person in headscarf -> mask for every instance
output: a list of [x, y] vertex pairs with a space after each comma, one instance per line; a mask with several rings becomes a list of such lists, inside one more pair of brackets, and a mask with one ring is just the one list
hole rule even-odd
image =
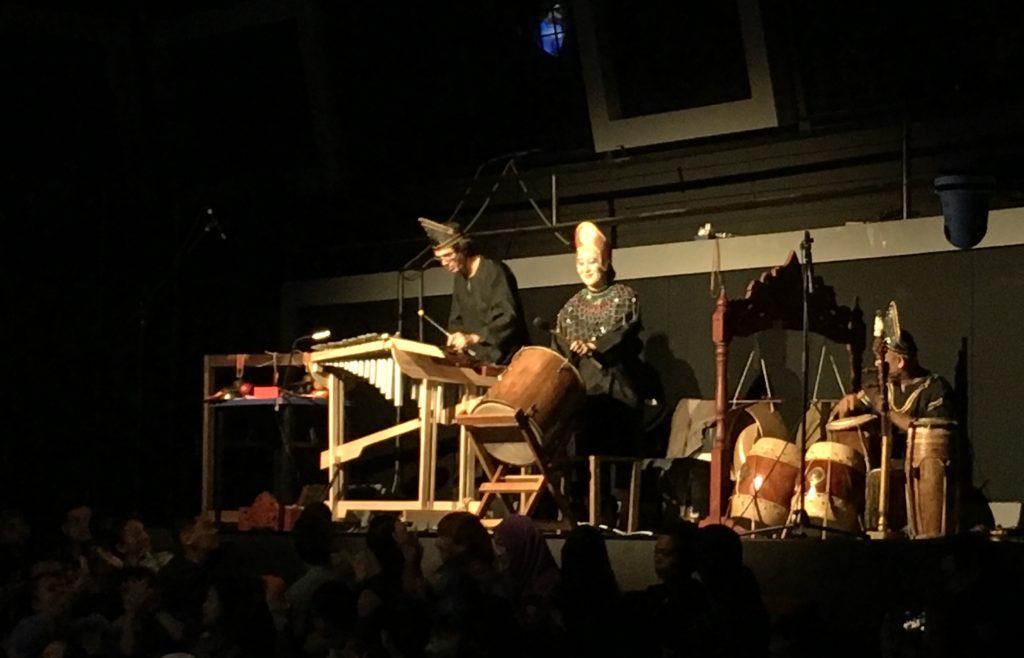
[[559, 582], [559, 570], [544, 538], [529, 517], [516, 514], [507, 517], [495, 527], [493, 537], [498, 571], [502, 574], [506, 592], [515, 611], [517, 620], [527, 637], [526, 646], [542, 647], [555, 645], [553, 641], [560, 633], [561, 625], [554, 601], [555, 592]]
[[453, 293], [448, 323], [447, 346], [457, 352], [466, 353], [486, 363], [506, 364], [520, 347], [530, 343], [515, 276], [503, 262], [480, 254], [469, 237], [465, 235], [457, 222], [440, 223], [421, 217], [419, 221], [431, 242], [434, 256], [446, 270], [454, 275]]

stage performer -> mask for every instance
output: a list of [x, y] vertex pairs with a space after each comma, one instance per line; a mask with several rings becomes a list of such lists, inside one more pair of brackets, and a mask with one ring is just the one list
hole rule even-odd
[[[945, 378], [927, 370], [919, 363], [917, 345], [911, 333], [900, 329], [894, 337], [885, 337], [886, 352], [885, 356], [889, 373], [887, 388], [890, 409], [889, 416], [893, 429], [892, 453], [894, 458], [900, 459], [906, 456], [906, 438], [911, 424], [920, 419], [957, 420], [957, 408], [953, 389]], [[958, 520], [961, 528], [995, 527], [986, 497], [973, 483], [973, 450], [963, 427], [954, 432], [954, 473], [960, 490]], [[837, 405], [837, 415], [842, 416], [866, 413], [880, 413], [880, 394], [875, 386], [872, 390], [862, 391], [844, 396]]]
[[419, 219], [432, 244], [434, 256], [446, 270], [454, 275], [453, 292], [448, 324], [447, 346], [457, 352], [468, 353], [487, 363], [506, 364], [519, 348], [529, 343], [529, 336], [525, 322], [515, 276], [502, 261], [479, 254], [472, 241], [455, 221], [442, 224], [424, 218]]
[[[615, 282], [611, 245], [607, 237], [591, 221], [577, 225], [575, 233], [576, 269], [584, 288], [571, 297], [558, 313], [553, 345], [577, 367], [586, 386], [587, 396], [575, 437], [575, 455], [633, 456], [637, 454], [642, 433], [643, 375], [640, 308], [636, 292], [630, 286]], [[616, 489], [624, 490], [629, 469], [619, 465], [615, 480]], [[608, 510], [602, 510], [602, 516], [607, 516]]]
[[[918, 349], [912, 334], [908, 330], [897, 329], [884, 337], [886, 363], [888, 367], [888, 379], [886, 383], [889, 406], [889, 417], [892, 428], [892, 457], [902, 459], [906, 456], [907, 434], [912, 423], [920, 419], [956, 420], [956, 412], [952, 388], [946, 379], [925, 369], [918, 360]], [[881, 396], [877, 385], [845, 396], [837, 403], [836, 414], [842, 416], [870, 413], [881, 414]], [[972, 460], [963, 432], [957, 432], [955, 440], [958, 465], [957, 476], [965, 486], [969, 486], [971, 478]]]
[[[887, 388], [890, 409], [889, 416], [893, 426], [904, 435], [915, 420], [925, 418], [955, 420], [955, 408], [952, 388], [946, 379], [925, 369], [919, 362], [916, 342], [909, 331], [901, 330], [897, 336], [885, 338], [885, 358], [888, 365], [888, 376]], [[844, 396], [837, 405], [837, 415], [842, 416], [880, 411], [881, 397], [876, 387], [867, 391], [863, 390]], [[895, 441], [894, 447], [900, 443]]]

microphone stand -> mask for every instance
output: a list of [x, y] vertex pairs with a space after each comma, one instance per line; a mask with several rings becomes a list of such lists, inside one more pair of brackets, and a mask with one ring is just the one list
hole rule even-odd
[[801, 364], [801, 416], [797, 439], [797, 448], [799, 455], [799, 467], [795, 494], [796, 506], [782, 530], [781, 537], [796, 536], [804, 536], [798, 530], [811, 529], [821, 530], [823, 536], [831, 529], [811, 524], [805, 508], [806, 432], [809, 368], [809, 299], [813, 292], [812, 238], [806, 229], [801, 244], [801, 290], [802, 316], [801, 335], [802, 341]]
[[819, 530], [821, 538], [826, 538], [828, 533], [832, 533], [863, 538], [863, 534], [811, 523], [805, 507], [805, 481], [806, 459], [805, 448], [806, 442], [809, 370], [810, 297], [814, 292], [812, 249], [813, 238], [806, 229], [801, 244], [801, 290], [802, 312], [801, 397], [801, 418], [798, 432], [797, 449], [799, 453], [799, 468], [795, 496], [797, 503], [785, 525], [759, 528], [743, 534], [747, 535], [768, 534], [780, 531], [780, 538], [795, 537], [806, 537], [805, 530]]
[[810, 299], [814, 292], [812, 245], [814, 240], [806, 229], [801, 243], [802, 259], [802, 343], [801, 366], [802, 395], [801, 402], [801, 419], [797, 445], [800, 461], [796, 492], [797, 505], [781, 535], [784, 538], [790, 535], [803, 536], [798, 530], [803, 529], [811, 529], [820, 531], [820, 538], [826, 538], [829, 532], [863, 538], [863, 534], [811, 523], [805, 507], [805, 486], [809, 368]]
[[801, 417], [797, 444], [800, 460], [796, 491], [797, 507], [792, 514], [790, 525], [783, 533], [783, 537], [796, 527], [810, 527], [809, 518], [806, 512], [804, 499], [806, 460], [805, 452], [806, 446], [806, 423], [808, 396], [809, 358], [809, 299], [813, 291], [812, 238], [806, 229], [801, 243], [802, 263], [801, 291], [802, 303], [801, 403]]

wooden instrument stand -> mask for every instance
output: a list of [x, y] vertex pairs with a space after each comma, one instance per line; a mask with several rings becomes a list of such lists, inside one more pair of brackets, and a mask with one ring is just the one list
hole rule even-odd
[[[435, 501], [435, 481], [438, 425], [450, 423], [454, 411], [443, 407], [443, 384], [454, 384], [461, 388], [461, 409], [497, 381], [495, 377], [481, 374], [472, 368], [452, 363], [441, 348], [411, 340], [383, 335], [361, 342], [315, 351], [310, 354], [309, 365], [314, 377], [325, 375], [329, 394], [328, 413], [328, 449], [321, 453], [320, 466], [331, 472], [332, 484], [328, 489], [328, 503], [335, 519], [344, 519], [349, 511], [395, 511], [409, 517], [439, 516], [451, 511], [473, 508], [475, 463], [465, 430], [460, 431], [457, 500]], [[345, 500], [344, 464], [358, 458], [367, 447], [413, 432], [419, 432], [419, 468], [416, 500]], [[367, 373], [366, 378], [400, 407], [403, 400], [403, 377], [415, 380], [418, 412], [416, 417], [359, 438], [348, 439], [344, 436], [345, 416], [345, 388], [342, 382], [347, 373]]]
[[[477, 457], [481, 463], [488, 480], [480, 485], [481, 500], [476, 513], [480, 518], [484, 518], [496, 498], [502, 499], [508, 511], [516, 510], [514, 496], [518, 496], [518, 513], [529, 517], [534, 510], [542, 492], [546, 490], [551, 494], [561, 512], [564, 523], [571, 527], [575, 525], [575, 519], [568, 502], [550, 473], [549, 464], [530, 418], [523, 410], [518, 409], [508, 414], [460, 414], [455, 420], [467, 431]], [[507, 443], [520, 442], [527, 447], [532, 457], [532, 464], [520, 467], [521, 473], [512, 473], [513, 466], [495, 459], [487, 449], [489, 443]]]

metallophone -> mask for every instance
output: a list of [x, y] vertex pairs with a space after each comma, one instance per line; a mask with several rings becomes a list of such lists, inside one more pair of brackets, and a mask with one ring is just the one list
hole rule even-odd
[[[458, 409], [445, 408], [443, 390], [445, 384], [460, 386], [461, 409], [498, 381], [496, 377], [481, 373], [467, 364], [456, 363], [441, 347], [385, 334], [369, 334], [340, 341], [317, 345], [309, 356], [309, 369], [314, 378], [326, 377], [328, 392], [328, 449], [320, 454], [320, 467], [331, 472], [334, 485], [329, 487], [328, 502], [335, 519], [343, 519], [349, 511], [398, 511], [409, 517], [411, 513], [445, 513], [466, 508], [475, 497], [474, 483], [476, 458], [465, 430], [460, 428], [458, 498], [453, 501], [436, 501], [434, 497], [438, 428], [438, 424], [451, 424]], [[357, 458], [370, 446], [416, 431], [420, 437], [417, 500], [360, 501], [344, 499], [344, 464]], [[348, 439], [344, 436], [345, 392], [342, 379], [347, 376], [356, 376], [369, 382], [397, 407], [402, 407], [407, 387], [411, 398], [417, 401], [418, 415], [413, 418], [362, 437]]]

